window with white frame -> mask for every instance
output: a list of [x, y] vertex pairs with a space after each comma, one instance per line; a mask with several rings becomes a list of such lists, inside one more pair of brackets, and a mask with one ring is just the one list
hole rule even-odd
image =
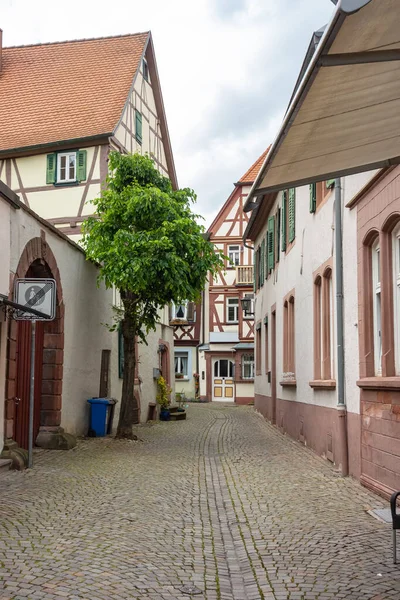
[[67, 152], [63, 153], [59, 153], [57, 156], [57, 182], [75, 182], [77, 178], [76, 173], [76, 152]]
[[175, 375], [176, 377], [187, 378], [188, 376], [188, 353], [186, 352], [176, 352], [175, 355]]
[[400, 375], [400, 225], [398, 225], [392, 235], [393, 281], [393, 298], [394, 330], [395, 352], [395, 363], [396, 375]]
[[372, 247], [372, 286], [373, 308], [373, 321], [374, 343], [374, 351], [375, 375], [381, 375], [382, 371], [381, 367], [382, 361], [382, 348], [381, 325], [381, 284], [380, 261], [380, 253], [379, 240], [377, 240]]
[[240, 263], [240, 245], [230, 245], [228, 248], [228, 255], [231, 265], [238, 266]]
[[254, 355], [252, 354], [246, 354], [242, 355], [242, 379], [254, 379]]
[[227, 301], [227, 322], [230, 323], [237, 323], [238, 321], [239, 299], [237, 298], [228, 298]]
[[246, 293], [245, 295], [244, 293], [244, 298], [250, 298], [251, 300], [250, 309], [249, 311], [245, 310], [243, 312], [243, 318], [246, 319], [254, 319], [254, 293]]
[[175, 319], [179, 319], [186, 320], [187, 318], [187, 304], [185, 301], [184, 303], [178, 304], [173, 304], [172, 309], [172, 318]]

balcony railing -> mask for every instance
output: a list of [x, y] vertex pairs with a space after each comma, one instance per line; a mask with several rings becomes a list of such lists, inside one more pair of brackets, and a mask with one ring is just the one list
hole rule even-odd
[[249, 286], [253, 285], [253, 266], [237, 266], [236, 269], [236, 285], [244, 285]]

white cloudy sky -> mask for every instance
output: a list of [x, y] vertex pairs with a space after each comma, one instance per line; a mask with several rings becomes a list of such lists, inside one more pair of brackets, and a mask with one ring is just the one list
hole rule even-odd
[[51, 0], [0, 0], [0, 26], [3, 30], [3, 42], [5, 46], [89, 37], [103, 36], [152, 30], [180, 187], [191, 186], [198, 194], [197, 211], [205, 216], [208, 224], [231, 191], [233, 182], [237, 181], [273, 139], [287, 105], [312, 33], [328, 21], [334, 9], [331, 0], [69, 0], [64, 2]]

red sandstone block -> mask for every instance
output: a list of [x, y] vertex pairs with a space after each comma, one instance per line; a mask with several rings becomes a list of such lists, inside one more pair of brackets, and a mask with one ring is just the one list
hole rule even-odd
[[44, 337], [44, 348], [47, 349], [63, 349], [64, 345], [64, 334], [46, 334]]
[[15, 380], [8, 380], [6, 386], [6, 397], [10, 399], [10, 398], [14, 398], [16, 395], [16, 384]]
[[392, 413], [395, 414], [399, 414], [400, 416], [400, 405], [399, 405], [395, 404], [397, 405], [392, 405]]
[[42, 395], [41, 398], [41, 409], [45, 411], [60, 411], [62, 406], [62, 396], [60, 395]]
[[56, 365], [63, 364], [63, 350], [59, 349], [44, 349], [43, 356], [43, 363], [46, 364], [52, 364]]
[[15, 408], [15, 404], [14, 400], [10, 399], [5, 401], [5, 419], [12, 420], [14, 417]]
[[43, 367], [43, 380], [62, 380], [63, 374], [63, 366], [59, 364], [58, 365], [54, 364], [44, 364]]
[[40, 417], [40, 422], [42, 426], [54, 427], [59, 426], [60, 426], [61, 420], [61, 412], [59, 411], [47, 410], [41, 410]]
[[11, 340], [11, 338], [8, 342], [8, 356], [9, 360], [15, 360], [16, 358], [16, 354], [17, 344], [15, 340]]
[[62, 392], [62, 381], [58, 380], [43, 380], [42, 383], [42, 394], [47, 395], [60, 395]]
[[5, 437], [8, 438], [13, 438], [13, 420], [6, 420], [5, 423]]

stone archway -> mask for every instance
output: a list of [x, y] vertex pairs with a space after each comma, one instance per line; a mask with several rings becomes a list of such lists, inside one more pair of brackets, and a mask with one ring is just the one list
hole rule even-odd
[[[39, 412], [36, 416], [39, 427], [39, 431], [36, 440], [36, 445], [47, 448], [69, 448], [75, 446], [75, 439], [64, 432], [60, 426], [61, 420], [63, 367], [64, 351], [64, 312], [63, 293], [61, 279], [54, 254], [46, 241], [44, 231], [41, 231], [41, 237], [32, 238], [26, 245], [21, 255], [16, 272], [10, 283], [10, 295], [12, 293], [15, 277], [54, 278], [57, 286], [56, 317], [54, 321], [42, 323], [43, 329], [42, 345], [41, 349], [42, 355], [39, 361], [41, 388], [38, 392], [40, 396], [38, 406]], [[18, 373], [18, 349], [22, 346], [18, 337], [24, 329], [14, 320], [10, 318], [8, 328], [5, 413], [5, 442], [3, 455], [13, 458], [16, 467], [22, 468], [21, 457], [25, 460], [25, 454], [24, 449], [18, 449], [16, 442], [17, 390], [21, 388], [19, 377], [27, 376], [22, 373]]]

